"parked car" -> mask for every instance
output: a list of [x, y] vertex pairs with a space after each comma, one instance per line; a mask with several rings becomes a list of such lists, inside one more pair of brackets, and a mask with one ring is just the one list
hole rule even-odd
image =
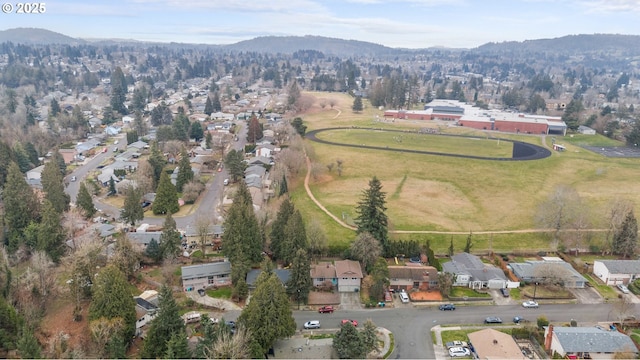
[[236, 324], [235, 321], [226, 321], [226, 325], [231, 329], [233, 330], [236, 328]]
[[355, 320], [348, 319], [344, 319], [341, 321], [341, 325], [343, 325], [350, 322], [354, 327], [356, 327], [358, 326], [358, 322]]
[[622, 284], [618, 284], [617, 286], [620, 291], [625, 294], [628, 294], [630, 292], [628, 288], [624, 285]]
[[113, 147], [113, 151], [114, 153], [118, 151], [118, 147], [116, 146], [117, 147]]
[[224, 179], [223, 184], [225, 186], [229, 185], [229, 179]]
[[539, 306], [539, 305], [536, 301], [530, 300], [522, 303], [522, 306], [526, 308], [538, 308]]
[[468, 348], [460, 347], [454, 347], [449, 349], [449, 353], [450, 357], [462, 357], [471, 356], [470, 351]]
[[516, 324], [520, 324], [520, 323], [525, 321], [522, 317], [518, 316], [514, 316], [513, 321]]
[[509, 297], [510, 295], [509, 289], [505, 288], [501, 288], [500, 291], [503, 297]]
[[458, 340], [454, 341], [448, 342], [444, 345], [446, 345], [447, 349], [457, 347], [464, 347], [464, 348], [468, 347], [468, 344], [464, 341], [457, 341]]
[[304, 323], [304, 329], [316, 329], [320, 328], [320, 322], [317, 320], [311, 320], [313, 321], [308, 321]]
[[334, 310], [333, 306], [323, 306], [318, 309], [319, 314], [320, 313], [333, 313], [334, 311]]
[[484, 321], [485, 324], [501, 324], [502, 322], [502, 320], [498, 317], [486, 317]]
[[72, 176], [70, 180], [71, 182], [75, 182], [77, 180], [76, 176]]
[[197, 290], [200, 296], [204, 296], [206, 293], [204, 289], [199, 289]]
[[439, 306], [439, 310], [447, 311], [448, 310], [454, 310], [456, 309], [454, 304], [449, 303], [447, 304], [442, 304]]

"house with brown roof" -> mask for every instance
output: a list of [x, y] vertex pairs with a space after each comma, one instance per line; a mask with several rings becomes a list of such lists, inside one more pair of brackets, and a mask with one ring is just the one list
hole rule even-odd
[[389, 274], [390, 288], [396, 290], [404, 290], [408, 291], [412, 289], [416, 289], [421, 291], [425, 291], [438, 287], [438, 279], [437, 268], [430, 266], [424, 266], [417, 264], [413, 265], [407, 266], [388, 266]]
[[511, 335], [489, 328], [467, 334], [468, 336], [469, 342], [473, 347], [474, 351], [476, 354], [475, 358], [484, 359], [527, 359], [518, 345]]
[[350, 260], [343, 260], [339, 261], [335, 261], [336, 276], [338, 280], [338, 292], [360, 292], [361, 281], [363, 277], [363, 273], [359, 262]]
[[325, 288], [334, 287], [338, 285], [338, 279], [336, 275], [336, 269], [334, 265], [330, 262], [320, 262], [317, 264], [312, 264], [311, 267], [310, 273], [312, 281], [314, 287], [320, 287]]

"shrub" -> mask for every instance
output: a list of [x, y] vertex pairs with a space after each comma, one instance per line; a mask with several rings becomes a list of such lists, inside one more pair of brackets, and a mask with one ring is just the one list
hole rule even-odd
[[547, 318], [543, 315], [537, 318], [537, 324], [538, 328], [542, 328], [549, 325], [549, 322]]

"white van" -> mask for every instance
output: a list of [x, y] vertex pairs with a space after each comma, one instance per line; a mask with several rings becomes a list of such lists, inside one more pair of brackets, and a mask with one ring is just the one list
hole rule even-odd
[[402, 303], [409, 303], [410, 301], [408, 294], [404, 291], [401, 291], [399, 295]]
[[229, 179], [224, 179], [223, 183], [225, 187], [226, 186], [229, 185]]

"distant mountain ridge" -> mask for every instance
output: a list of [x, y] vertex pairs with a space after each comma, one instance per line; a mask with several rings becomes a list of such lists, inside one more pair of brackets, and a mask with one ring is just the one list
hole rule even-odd
[[15, 28], [2, 31], [0, 31], [0, 43], [7, 42], [26, 44], [59, 44], [74, 45], [87, 43], [84, 40], [71, 37], [55, 32], [49, 30], [38, 28]]
[[[5, 42], [28, 44], [65, 44], [69, 45], [88, 44], [123, 44], [181, 46], [207, 47], [235, 51], [250, 51], [264, 53], [278, 53], [289, 54], [301, 50], [316, 50], [330, 55], [343, 56], [362, 55], [379, 56], [426, 52], [434, 49], [407, 49], [393, 48], [369, 42], [309, 35], [303, 36], [264, 36], [228, 45], [183, 44], [171, 42], [162, 43], [120, 39], [94, 39], [88, 40], [75, 38], [51, 31], [37, 28], [17, 28], [0, 31], [0, 43]], [[615, 54], [640, 54], [640, 36], [636, 35], [606, 34], [582, 34], [578, 35], [569, 35], [557, 38], [529, 40], [518, 42], [514, 41], [484, 44], [476, 48], [463, 50], [476, 53], [544, 53], [567, 54], [605, 52]], [[439, 47], [437, 50], [459, 51], [464, 49], [446, 48]]]

